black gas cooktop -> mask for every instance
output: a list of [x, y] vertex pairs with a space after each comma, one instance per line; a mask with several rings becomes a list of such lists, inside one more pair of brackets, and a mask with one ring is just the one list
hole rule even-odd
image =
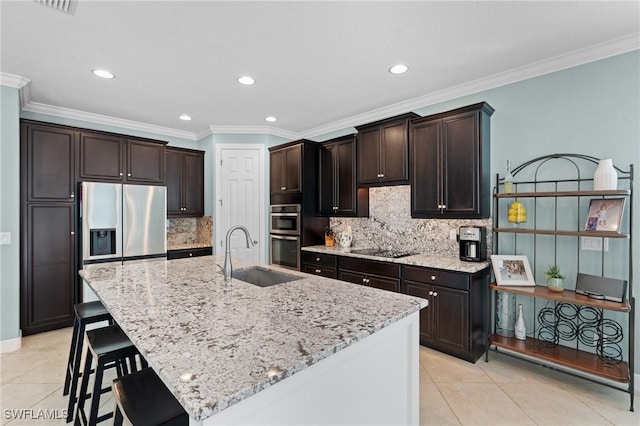
[[416, 254], [413, 252], [397, 250], [388, 250], [376, 248], [366, 248], [364, 249], [359, 249], [351, 250], [351, 253], [373, 256], [389, 258], [400, 258], [410, 256]]

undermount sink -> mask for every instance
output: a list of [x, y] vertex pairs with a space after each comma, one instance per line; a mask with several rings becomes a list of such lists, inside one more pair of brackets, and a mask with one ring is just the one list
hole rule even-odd
[[232, 271], [232, 278], [252, 284], [262, 287], [266, 287], [302, 279], [303, 277], [288, 274], [259, 267], [251, 267]]

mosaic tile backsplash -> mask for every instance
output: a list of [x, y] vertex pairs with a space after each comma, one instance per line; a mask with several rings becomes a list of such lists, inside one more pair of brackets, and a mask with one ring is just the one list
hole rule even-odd
[[199, 218], [170, 218], [167, 230], [167, 247], [196, 243], [211, 245], [213, 232], [213, 220], [211, 216], [206, 216]]
[[450, 230], [458, 231], [460, 226], [487, 226], [487, 241], [488, 253], [491, 253], [491, 239], [492, 219], [471, 220], [467, 219], [412, 219], [410, 212], [410, 185], [370, 188], [369, 195], [369, 206], [370, 210], [368, 218], [331, 218], [330, 224], [335, 233], [347, 230], [347, 226], [351, 226], [353, 236], [352, 247], [378, 247], [388, 249], [419, 252], [430, 255], [453, 256], [457, 257], [459, 253], [458, 242], [450, 239]]

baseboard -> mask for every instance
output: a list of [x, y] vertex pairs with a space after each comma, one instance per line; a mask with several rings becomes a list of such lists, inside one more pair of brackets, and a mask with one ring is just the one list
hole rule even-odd
[[8, 339], [0, 341], [0, 353], [7, 353], [19, 350], [21, 347], [21, 337], [17, 337], [12, 339]]

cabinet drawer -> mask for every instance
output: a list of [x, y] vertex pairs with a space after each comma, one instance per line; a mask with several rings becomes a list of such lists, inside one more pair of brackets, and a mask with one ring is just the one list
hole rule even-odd
[[340, 257], [340, 269], [347, 269], [368, 274], [373, 274], [391, 277], [400, 278], [400, 265], [398, 264], [375, 261], [365, 259], [349, 257]]
[[303, 266], [303, 272], [324, 277], [331, 278], [336, 278], [337, 276], [336, 269], [329, 267], [324, 267], [313, 264], [305, 263]]
[[469, 290], [469, 285], [470, 279], [468, 274], [464, 273], [451, 272], [434, 269], [409, 266], [403, 266], [403, 278], [406, 280], [410, 280], [416, 282], [428, 284], [438, 285], [451, 288], [463, 290]]
[[333, 255], [310, 252], [303, 251], [302, 254], [303, 259], [303, 263], [307, 263], [335, 268], [336, 266], [336, 257]]
[[204, 248], [185, 249], [175, 250], [169, 250], [167, 253], [167, 258], [168, 260], [185, 258], [203, 256], [212, 255], [212, 247], [206, 247]]

